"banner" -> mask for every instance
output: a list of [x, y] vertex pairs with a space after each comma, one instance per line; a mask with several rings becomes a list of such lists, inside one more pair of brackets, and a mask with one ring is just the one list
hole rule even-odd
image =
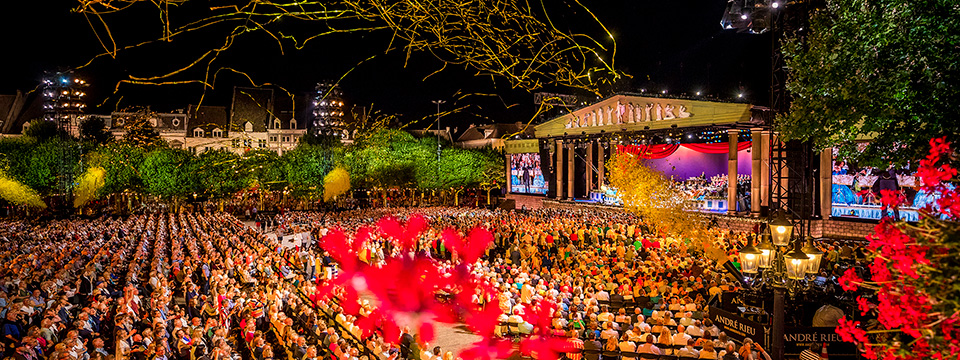
[[759, 323], [719, 308], [710, 306], [708, 307], [709, 317], [714, 323], [718, 327], [730, 337], [741, 342], [746, 338], [750, 338], [755, 342], [764, 347], [768, 347], [765, 341], [765, 334], [763, 326]]
[[809, 348], [811, 343], [816, 342], [822, 344], [827, 342], [827, 352], [833, 359], [833, 355], [856, 355], [858, 352], [855, 344], [842, 341], [840, 337], [835, 331], [835, 327], [785, 327], [785, 339], [784, 346], [786, 355], [797, 355], [804, 350]]

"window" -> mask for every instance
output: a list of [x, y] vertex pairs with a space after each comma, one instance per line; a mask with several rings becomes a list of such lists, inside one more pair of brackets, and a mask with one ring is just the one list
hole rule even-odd
[[283, 142], [289, 142], [290, 140], [289, 136], [284, 136], [283, 138]]
[[195, 138], [196, 137], [203, 137], [204, 135], [204, 131], [200, 128], [195, 128], [193, 132]]
[[251, 140], [247, 139], [246, 139], [242, 142], [244, 143], [244, 147], [251, 147]]
[[290, 122], [290, 129], [295, 129], [297, 128], [297, 124], [295, 119], [291, 119]]
[[212, 131], [212, 136], [215, 137], [222, 137], [222, 131], [218, 128], [217, 128]]
[[176, 127], [180, 125], [180, 121], [181, 122], [179, 118], [174, 118], [172, 121], [173, 126]]
[[277, 136], [270, 136], [270, 141], [272, 142], [276, 142], [277, 140]]
[[258, 147], [262, 148], [266, 148], [267, 147], [266, 142], [265, 140], [258, 140]]
[[275, 119], [274, 122], [274, 129], [280, 129], [281, 127], [281, 123], [279, 119]]
[[238, 139], [233, 139], [232, 144], [232, 145], [234, 148], [238, 148], [240, 145], [240, 140]]

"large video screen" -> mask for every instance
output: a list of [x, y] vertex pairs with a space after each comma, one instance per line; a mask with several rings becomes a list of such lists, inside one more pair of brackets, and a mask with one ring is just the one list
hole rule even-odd
[[514, 193], [537, 194], [547, 194], [548, 188], [541, 170], [541, 161], [539, 153], [523, 153], [519, 154], [510, 154], [511, 165], [510, 170], [510, 190]]
[[[923, 208], [936, 200], [919, 189], [919, 183], [914, 174], [916, 170], [908, 166], [880, 168], [859, 165], [855, 163], [837, 157], [838, 150], [834, 148], [834, 157], [832, 173], [832, 216], [839, 217], [879, 220], [884, 215], [896, 217], [903, 220], [912, 221], [918, 221], [917, 209]], [[899, 192], [904, 199], [904, 204], [896, 209], [884, 208], [880, 202], [880, 191], [884, 189]], [[859, 146], [865, 147], [866, 143]]]

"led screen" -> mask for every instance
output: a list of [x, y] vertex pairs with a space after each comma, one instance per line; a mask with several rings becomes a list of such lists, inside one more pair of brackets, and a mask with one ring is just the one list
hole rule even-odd
[[548, 188], [541, 170], [540, 164], [540, 157], [538, 153], [522, 153], [520, 154], [511, 154], [510, 157], [511, 164], [510, 169], [510, 182], [511, 192], [515, 193], [536, 194], [547, 194]]

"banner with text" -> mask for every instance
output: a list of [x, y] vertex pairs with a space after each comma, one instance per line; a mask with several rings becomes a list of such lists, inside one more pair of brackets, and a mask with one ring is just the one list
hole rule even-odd
[[717, 326], [725, 332], [729, 337], [741, 342], [746, 338], [750, 338], [755, 342], [766, 348], [764, 327], [756, 321], [747, 319], [741, 316], [721, 309], [716, 307], [708, 307], [709, 317], [714, 323]]
[[857, 350], [856, 345], [852, 343], [844, 342], [836, 332], [834, 327], [785, 327], [785, 354], [790, 355], [797, 355], [804, 350], [809, 348], [810, 344], [816, 342], [822, 344], [827, 342], [827, 352], [833, 359], [833, 355], [857, 355]]

